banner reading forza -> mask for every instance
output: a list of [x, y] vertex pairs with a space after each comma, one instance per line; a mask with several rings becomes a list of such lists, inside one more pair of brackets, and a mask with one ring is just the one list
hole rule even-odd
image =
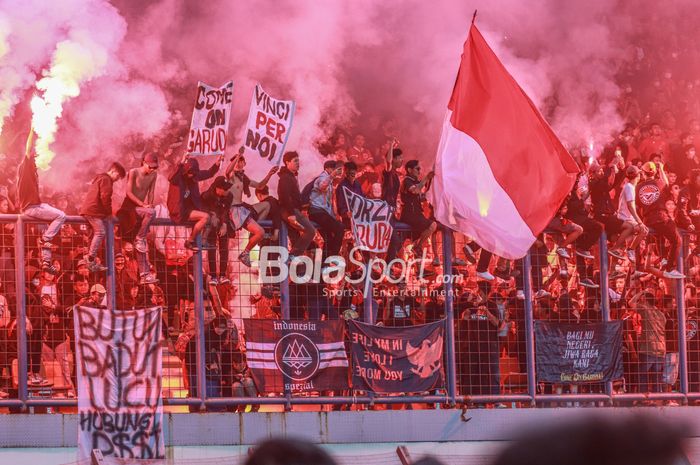
[[603, 382], [619, 379], [623, 376], [622, 355], [622, 321], [591, 324], [566, 324], [537, 321], [535, 325], [536, 359], [538, 381], [557, 383], [563, 382], [570, 383]]
[[390, 220], [392, 213], [392, 208], [385, 201], [368, 199], [351, 191], [347, 187], [343, 187], [344, 194], [349, 212], [351, 213], [351, 220], [353, 228], [353, 234], [356, 246], [362, 250], [379, 253], [383, 253], [387, 251], [392, 233], [392, 227]]
[[265, 392], [337, 390], [348, 388], [347, 375], [348, 362], [344, 342], [344, 324], [342, 320], [330, 321], [246, 320], [244, 320], [246, 340], [246, 361], [258, 390]]
[[130, 311], [116, 311], [108, 309], [77, 306], [73, 309], [76, 338], [79, 426], [78, 446], [80, 458], [89, 458], [92, 449], [100, 449], [103, 455], [123, 458], [152, 459], [165, 458], [165, 451], [162, 424], [162, 381], [161, 308], [157, 307]]
[[444, 387], [443, 347], [445, 320], [417, 326], [401, 327], [380, 327], [348, 320], [353, 370], [352, 384], [353, 389], [371, 391], [377, 393], [410, 393], [421, 392]]

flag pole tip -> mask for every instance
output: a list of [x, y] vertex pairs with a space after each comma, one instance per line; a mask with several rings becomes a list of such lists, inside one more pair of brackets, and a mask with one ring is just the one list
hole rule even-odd
[[475, 9], [474, 14], [473, 12], [472, 23], [473, 25], [475, 22], [475, 20], [477, 16], [477, 11], [479, 11]]

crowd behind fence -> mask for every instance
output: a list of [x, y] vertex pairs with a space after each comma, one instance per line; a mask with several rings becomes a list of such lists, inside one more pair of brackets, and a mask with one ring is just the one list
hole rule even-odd
[[[76, 406], [75, 342], [71, 310], [74, 305], [103, 305], [110, 309], [163, 308], [163, 399], [165, 405], [187, 405], [192, 410], [257, 410], [261, 404], [276, 404], [291, 408], [295, 404], [332, 405], [334, 409], [358, 409], [379, 404], [404, 404], [506, 406], [576, 406], [588, 403], [599, 405], [691, 404], [700, 398], [700, 341], [697, 293], [690, 279], [667, 280], [631, 267], [628, 258], [609, 257], [605, 234], [586, 261], [561, 255], [547, 233], [522, 260], [493, 259], [482, 251], [477, 264], [475, 252], [461, 235], [442, 230], [432, 237], [428, 255], [417, 261], [400, 283], [330, 285], [284, 281], [277, 284], [261, 284], [254, 250], [252, 269], [235, 260], [246, 237], [228, 239], [228, 276], [216, 272], [217, 252], [193, 252], [183, 247], [189, 230], [166, 219], [155, 220], [148, 243], [158, 282], [139, 284], [133, 244], [121, 241], [114, 223], [108, 224], [103, 262], [107, 272], [92, 272], [80, 258], [89, 240], [83, 217], [68, 217], [54, 251], [55, 275], [31, 265], [42, 224], [17, 215], [1, 215], [0, 220], [0, 316], [0, 406], [15, 411], [34, 406]], [[258, 392], [246, 365], [243, 318], [293, 320], [354, 318], [367, 323], [398, 327], [446, 319], [445, 358], [446, 388], [410, 395], [383, 395], [350, 390], [299, 394]], [[537, 320], [576, 324], [622, 320], [624, 377], [611, 383], [543, 383], [536, 378], [534, 325]], [[679, 255], [681, 273], [696, 267], [696, 258], [689, 250], [690, 236], [684, 233]], [[630, 289], [648, 289], [656, 293], [647, 303], [629, 302]], [[276, 238], [269, 234], [262, 245], [287, 245], [287, 231], [284, 224]], [[494, 280], [478, 279], [485, 270], [493, 270]], [[593, 285], [581, 286], [582, 276], [590, 276]], [[347, 254], [352, 240], [348, 235], [342, 253]]]

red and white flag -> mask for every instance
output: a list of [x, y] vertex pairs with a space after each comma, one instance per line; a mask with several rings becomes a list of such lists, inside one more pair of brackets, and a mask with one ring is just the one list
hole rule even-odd
[[532, 102], [492, 51], [476, 27], [472, 25], [464, 49], [458, 74], [445, 118], [435, 166], [436, 173], [430, 193], [436, 219], [445, 225], [472, 237], [479, 245], [499, 256], [511, 259], [523, 257], [534, 242], [536, 237], [548, 224], [573, 186], [579, 168]]

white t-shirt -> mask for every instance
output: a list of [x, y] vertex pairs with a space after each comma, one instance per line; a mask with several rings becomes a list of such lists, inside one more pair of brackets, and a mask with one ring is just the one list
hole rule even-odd
[[635, 200], [635, 187], [631, 182], [627, 182], [624, 186], [619, 198], [619, 203], [618, 207], [617, 216], [620, 220], [636, 223], [636, 221], [630, 210], [628, 206], [628, 202]]

